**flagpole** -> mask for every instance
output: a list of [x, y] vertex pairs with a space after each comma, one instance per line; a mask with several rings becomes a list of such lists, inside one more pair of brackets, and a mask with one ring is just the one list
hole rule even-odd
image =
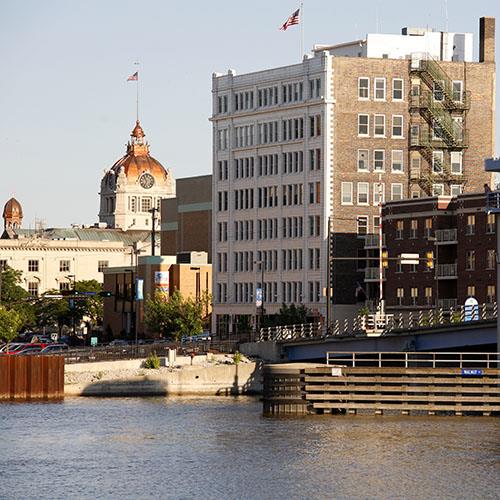
[[[139, 75], [137, 75], [136, 86], [136, 120], [139, 121]], [[139, 66], [140, 64], [137, 60], [134, 64], [134, 65]]]
[[299, 60], [302, 61], [304, 53], [303, 51], [304, 41], [304, 17], [303, 2], [301, 2], [300, 5], [300, 18], [301, 16], [300, 23], [300, 32], [301, 30], [300, 37], [300, 56]]

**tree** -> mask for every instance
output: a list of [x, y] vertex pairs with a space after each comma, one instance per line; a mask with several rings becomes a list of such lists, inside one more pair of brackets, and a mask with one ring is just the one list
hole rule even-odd
[[0, 306], [4, 306], [8, 310], [15, 310], [17, 313], [21, 322], [20, 328], [35, 325], [35, 313], [33, 305], [30, 301], [32, 298], [28, 292], [18, 284], [22, 282], [22, 271], [17, 270], [7, 267], [1, 271], [0, 282]]
[[154, 332], [178, 340], [183, 336], [188, 336], [202, 332], [203, 327], [203, 321], [204, 305], [202, 300], [197, 300], [190, 298], [184, 299], [179, 291], [176, 290], [171, 296], [167, 296], [161, 292], [157, 292], [154, 296], [146, 301], [145, 320], [147, 327]]
[[0, 341], [4, 342], [8, 344], [17, 336], [22, 325], [23, 321], [20, 315], [16, 310], [12, 309], [8, 309], [0, 305]]

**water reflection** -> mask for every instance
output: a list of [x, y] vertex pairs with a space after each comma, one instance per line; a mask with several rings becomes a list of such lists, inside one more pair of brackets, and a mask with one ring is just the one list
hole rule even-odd
[[496, 498], [499, 487], [499, 424], [491, 418], [319, 416], [292, 418], [265, 418], [261, 416], [261, 404], [256, 398], [226, 398], [70, 399], [58, 404], [0, 404], [0, 466], [3, 498], [204, 498], [209, 499], [271, 498], [276, 499], [333, 498]]

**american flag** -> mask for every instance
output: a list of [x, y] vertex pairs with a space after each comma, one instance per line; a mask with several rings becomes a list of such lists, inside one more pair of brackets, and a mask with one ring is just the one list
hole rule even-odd
[[138, 72], [135, 72], [135, 73], [127, 78], [127, 81], [137, 81], [138, 79]]
[[299, 20], [299, 15], [300, 9], [298, 9], [290, 16], [289, 16], [285, 23], [279, 29], [285, 31], [290, 26], [299, 24], [300, 18]]

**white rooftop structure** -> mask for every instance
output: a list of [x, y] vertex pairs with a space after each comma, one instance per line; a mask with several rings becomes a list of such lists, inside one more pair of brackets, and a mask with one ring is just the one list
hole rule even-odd
[[314, 52], [328, 51], [332, 56], [401, 59], [409, 59], [412, 53], [427, 53], [437, 60], [448, 61], [460, 61], [471, 62], [473, 55], [473, 33], [455, 33], [436, 31], [425, 28], [416, 28], [404, 27], [401, 35], [391, 34], [367, 34], [365, 39], [361, 39], [334, 45], [317, 45], [313, 47]]

